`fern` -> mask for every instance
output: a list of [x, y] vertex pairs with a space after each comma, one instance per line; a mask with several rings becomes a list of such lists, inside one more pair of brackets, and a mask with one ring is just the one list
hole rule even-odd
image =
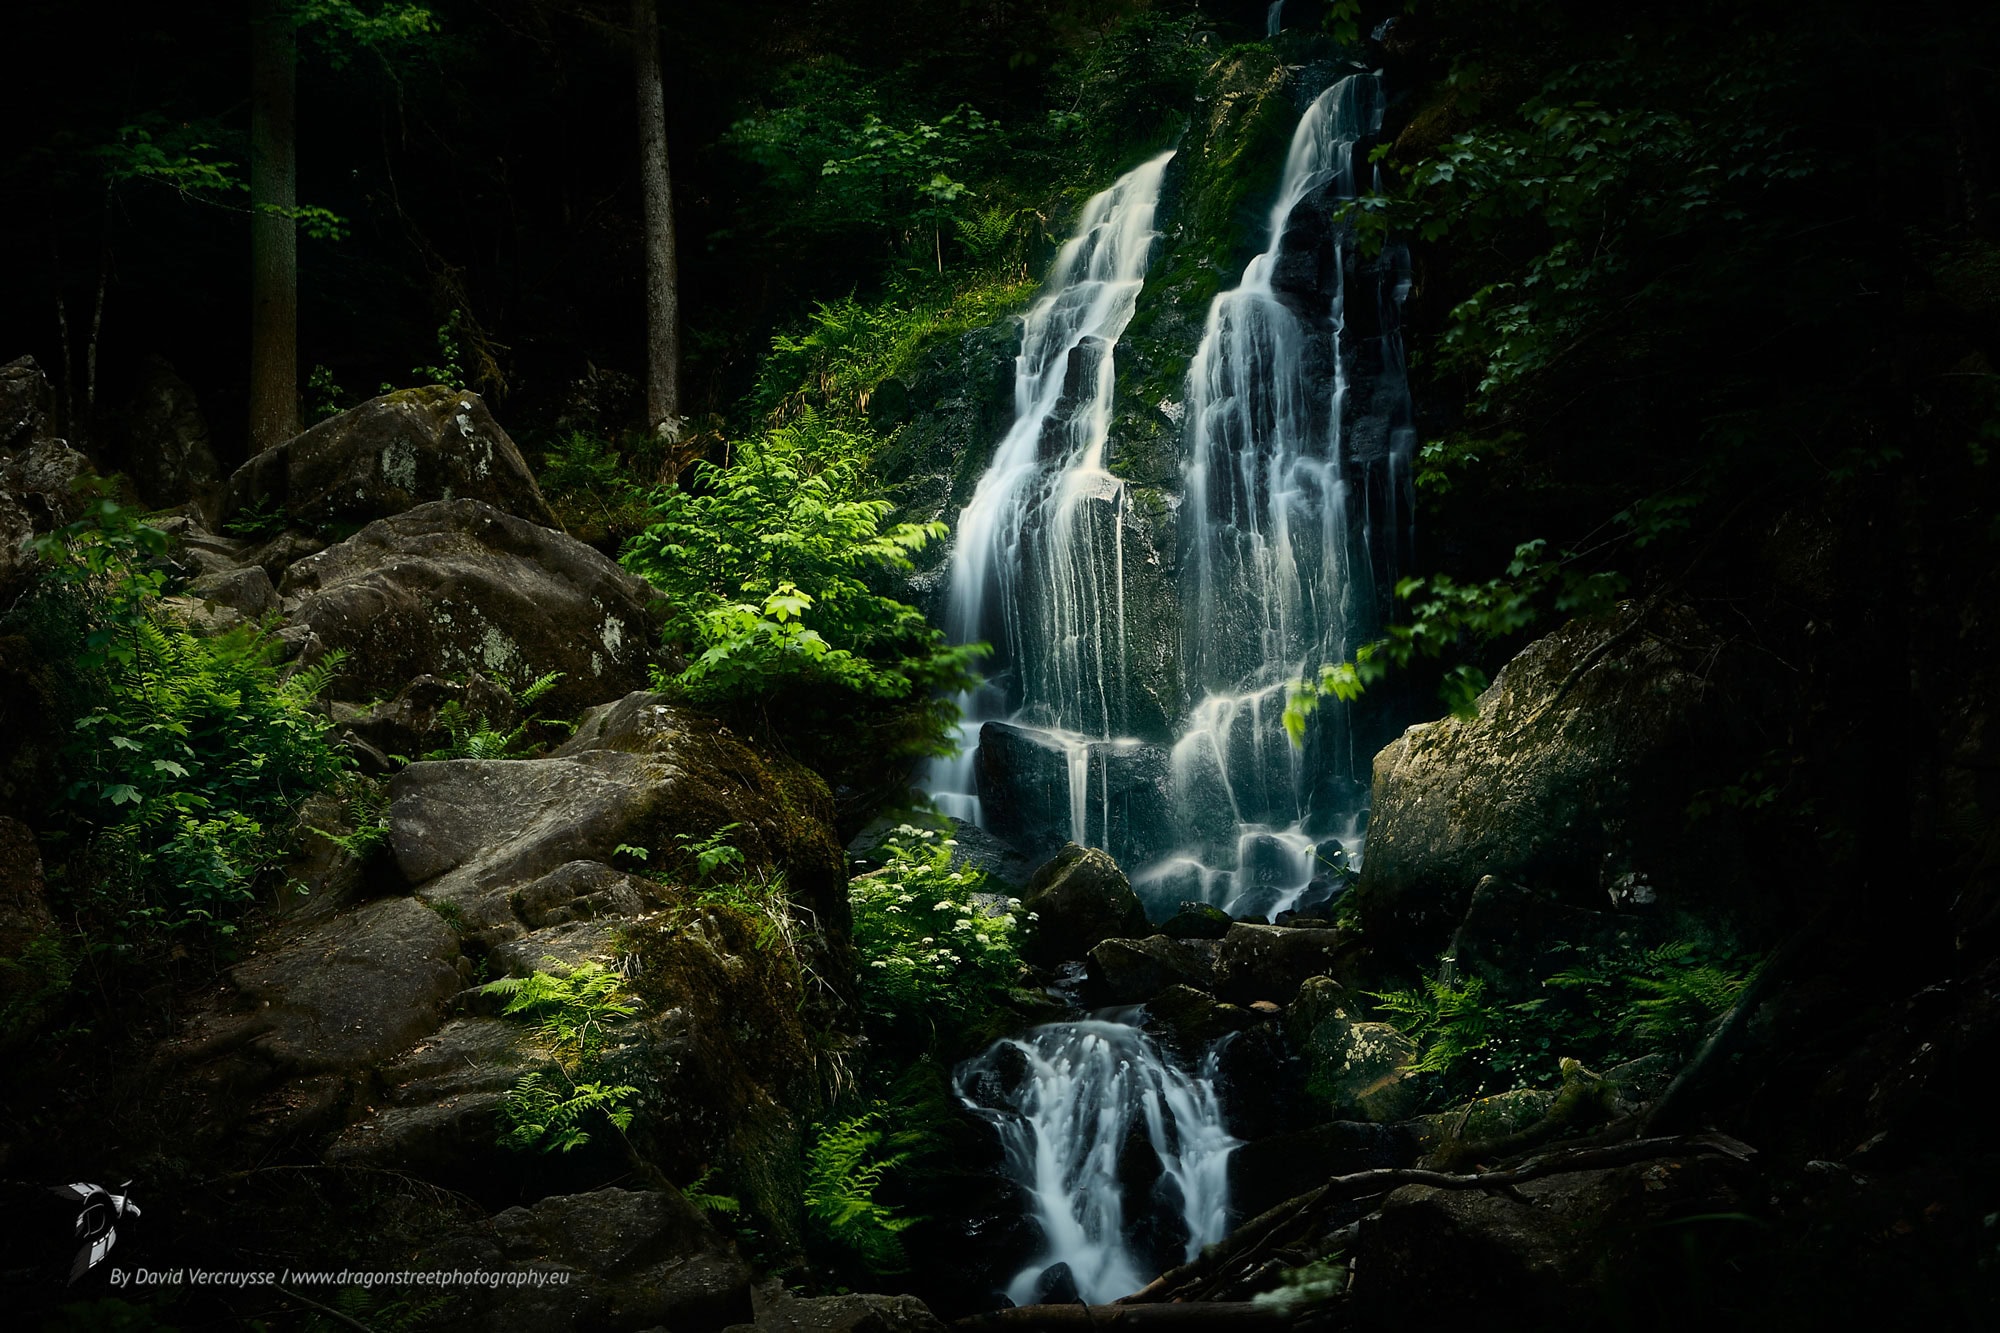
[[1485, 981], [1475, 977], [1458, 983], [1426, 979], [1420, 987], [1412, 990], [1372, 994], [1385, 1014], [1423, 1049], [1420, 1057], [1405, 1068], [1407, 1073], [1444, 1073], [1491, 1042], [1496, 1014], [1485, 998]]
[[911, 1160], [909, 1137], [890, 1132], [885, 1110], [879, 1105], [859, 1115], [837, 1121], [823, 1129], [810, 1154], [804, 1203], [809, 1217], [827, 1238], [849, 1251], [874, 1273], [885, 1274], [906, 1271], [909, 1263], [900, 1236], [920, 1219], [904, 1217], [875, 1198], [886, 1177]]
[[738, 1198], [712, 1191], [709, 1186], [716, 1173], [713, 1167], [704, 1169], [697, 1178], [679, 1191], [689, 1202], [714, 1217], [736, 1217], [742, 1212], [742, 1204]]
[[501, 1145], [521, 1150], [539, 1148], [546, 1152], [568, 1152], [589, 1142], [591, 1135], [583, 1126], [585, 1118], [598, 1111], [621, 1132], [629, 1127], [634, 1116], [629, 1102], [639, 1091], [631, 1085], [613, 1086], [597, 1082], [573, 1083], [565, 1089], [555, 1085], [538, 1073], [529, 1073], [516, 1082], [503, 1099], [504, 1130], [500, 1139]]
[[568, 1152], [591, 1140], [587, 1124], [599, 1114], [622, 1134], [633, 1119], [632, 1099], [639, 1095], [636, 1086], [603, 1082], [599, 1073], [609, 1025], [638, 1011], [619, 996], [619, 976], [598, 964], [586, 961], [561, 974], [539, 970], [528, 976], [503, 978], [480, 987], [482, 993], [506, 997], [503, 1016], [532, 1016], [564, 1082], [560, 1086], [537, 1071], [525, 1075], [504, 1095], [499, 1142], [508, 1148]]

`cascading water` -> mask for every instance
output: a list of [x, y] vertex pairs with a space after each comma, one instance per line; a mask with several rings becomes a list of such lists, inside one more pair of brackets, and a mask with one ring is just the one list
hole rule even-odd
[[1379, 603], [1403, 541], [1413, 431], [1398, 323], [1407, 263], [1393, 247], [1376, 263], [1373, 329], [1352, 328], [1346, 286], [1359, 267], [1351, 243], [1330, 217], [1337, 202], [1356, 197], [1359, 164], [1381, 125], [1384, 103], [1379, 75], [1357, 74], [1340, 80], [1311, 103], [1292, 139], [1265, 250], [1250, 262], [1238, 287], [1215, 298], [1189, 376], [1181, 554], [1182, 670], [1190, 705], [1169, 763], [1182, 848], [1133, 877], [1157, 899], [1202, 897], [1238, 914], [1280, 912], [1300, 899], [1324, 859], [1359, 857], [1367, 776], [1347, 709], [1319, 708], [1301, 746], [1290, 743], [1282, 723], [1288, 688], [1323, 663], [1342, 661], [1379, 622]]
[[1133, 314], [1154, 235], [1153, 218], [1170, 151], [1137, 167], [1087, 203], [1075, 234], [1060, 251], [1045, 294], [1026, 314], [1014, 385], [1015, 418], [958, 522], [945, 626], [955, 642], [989, 641], [994, 647], [986, 689], [961, 699], [960, 754], [932, 765], [926, 784], [940, 810], [958, 819], [982, 822], [975, 780], [978, 727], [998, 717], [1033, 728], [1067, 753], [1071, 771], [1071, 837], [1085, 842], [1088, 742], [1112, 738], [1125, 718], [1124, 582], [1119, 560], [1127, 501], [1124, 483], [1104, 466], [1114, 380], [1113, 349]]
[[1124, 1022], [1095, 1019], [1044, 1025], [1015, 1040], [1004, 1040], [958, 1068], [954, 1085], [967, 1106], [997, 1127], [1009, 1175], [1027, 1190], [1045, 1242], [1044, 1254], [1014, 1277], [1006, 1294], [1017, 1305], [1034, 1301], [1051, 1265], [1065, 1264], [1083, 1301], [1097, 1305], [1131, 1293], [1168, 1265], [1185, 1262], [1224, 1235], [1227, 1223], [1227, 1156], [1238, 1143], [1224, 1130], [1211, 1067], [1192, 1077], [1166, 1056], [1144, 1032]]
[[[926, 784], [944, 813], [983, 825], [978, 734], [990, 724], [1004, 725], [1018, 751], [1036, 750], [1039, 823], [1025, 832], [1113, 848], [1156, 908], [1200, 898], [1240, 915], [1274, 915], [1298, 904], [1329, 862], [1356, 864], [1367, 804], [1365, 750], [1346, 705], [1322, 705], [1295, 746], [1282, 726], [1288, 689], [1375, 632], [1407, 535], [1413, 426], [1399, 328], [1408, 261], [1394, 245], [1364, 263], [1333, 211], [1356, 194], [1385, 108], [1380, 76], [1356, 73], [1315, 98], [1293, 134], [1265, 243], [1234, 289], [1215, 297], [1187, 382], [1178, 584], [1180, 699], [1169, 751], [1139, 738], [1127, 637], [1125, 552], [1130, 488], [1106, 466], [1116, 342], [1135, 312], [1168, 152], [1133, 170], [1088, 203], [1076, 234], [1061, 250], [1046, 293], [1025, 318], [1015, 376], [1015, 419], [959, 520], [946, 622], [954, 641], [994, 643], [988, 687], [963, 699], [960, 756], [933, 765]], [[1125, 795], [1114, 820], [1113, 769]]]

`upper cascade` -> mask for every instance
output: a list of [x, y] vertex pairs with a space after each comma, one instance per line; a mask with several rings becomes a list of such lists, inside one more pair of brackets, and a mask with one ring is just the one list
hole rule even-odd
[[[1026, 315], [1014, 383], [1015, 418], [958, 522], [945, 627], [955, 642], [990, 641], [994, 648], [986, 690], [964, 701], [961, 755], [934, 768], [929, 784], [941, 809], [959, 818], [980, 818], [973, 780], [977, 726], [986, 719], [1009, 717], [1079, 737], [1109, 738], [1125, 720], [1124, 581], [1117, 555], [1126, 502], [1124, 483], [1104, 466], [1114, 387], [1113, 350], [1134, 312], [1154, 237], [1153, 220], [1170, 150], [1135, 168], [1087, 203], [1075, 233], [1060, 250], [1045, 293]], [[1082, 840], [1081, 818], [1071, 834]]]
[[1323, 663], [1342, 661], [1379, 625], [1379, 607], [1408, 534], [1412, 416], [1400, 339], [1400, 307], [1408, 285], [1406, 257], [1392, 246], [1367, 267], [1333, 216], [1338, 204], [1358, 196], [1366, 154], [1380, 130], [1385, 102], [1379, 74], [1357, 74], [1339, 80], [1310, 104], [1293, 135], [1263, 251], [1250, 261], [1237, 288], [1216, 296], [1189, 374], [1181, 553], [1182, 667], [1189, 707], [1170, 764], [1183, 841], [1180, 853], [1140, 872], [1139, 879], [1242, 912], [1280, 912], [1298, 901], [1326, 861], [1351, 861], [1359, 854], [1368, 775], [1346, 708], [1320, 708], [1300, 747], [1282, 729], [1287, 690]]

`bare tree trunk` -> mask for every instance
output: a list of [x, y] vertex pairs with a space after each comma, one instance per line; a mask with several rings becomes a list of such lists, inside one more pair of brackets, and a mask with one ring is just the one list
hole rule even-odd
[[680, 432], [678, 285], [671, 180], [667, 143], [656, 0], [633, 0], [633, 17], [644, 229], [648, 341], [646, 361], [647, 429], [674, 439]]
[[251, 197], [252, 305], [249, 447], [253, 454], [292, 437], [300, 430], [297, 386], [296, 143], [296, 34], [282, 0], [251, 0], [253, 33], [250, 172]]
[[111, 249], [112, 185], [107, 181], [104, 198], [98, 277], [89, 336], [86, 348], [85, 427], [79, 434], [94, 444], [97, 431], [97, 369], [102, 320], [111, 263]]

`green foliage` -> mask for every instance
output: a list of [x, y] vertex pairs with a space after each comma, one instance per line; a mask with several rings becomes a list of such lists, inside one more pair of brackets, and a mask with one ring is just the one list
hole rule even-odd
[[1438, 1101], [1462, 1100], [1548, 1081], [1560, 1057], [1573, 1058], [1592, 1068], [1603, 1068], [1659, 1051], [1686, 1058], [1709, 1028], [1735, 1001], [1754, 971], [1745, 959], [1689, 939], [1647, 948], [1632, 947], [1605, 953], [1558, 949], [1579, 954], [1578, 962], [1544, 979], [1539, 997], [1514, 1003], [1496, 1002], [1479, 976], [1444, 982], [1430, 977], [1411, 989], [1373, 994], [1382, 1015], [1417, 1043], [1420, 1053], [1406, 1071], [1433, 1076]]
[[323, 364], [314, 364], [308, 376], [306, 415], [308, 422], [317, 422], [339, 414], [346, 409], [344, 403], [348, 396], [335, 379], [332, 370]]
[[0, 955], [0, 1043], [8, 1042], [29, 1028], [43, 1008], [67, 993], [83, 959], [80, 942], [54, 931], [31, 938], [14, 957]]
[[260, 541], [277, 535], [285, 530], [289, 519], [281, 503], [274, 496], [259, 497], [241, 508], [223, 524], [223, 531], [229, 535], [253, 541]]
[[741, 827], [740, 823], [732, 822], [699, 839], [687, 833], [675, 835], [683, 854], [693, 860], [696, 866], [697, 882], [706, 882], [722, 869], [740, 869], [744, 863], [744, 854], [729, 839]]
[[762, 169], [773, 191], [790, 196], [794, 226], [825, 232], [883, 236], [907, 244], [921, 229], [942, 268], [942, 234], [969, 203], [972, 193], [963, 178], [968, 168], [994, 153], [1003, 141], [999, 126], [972, 107], [962, 106], [929, 120], [892, 114], [882, 90], [863, 85], [852, 68], [837, 61], [822, 61], [783, 75], [769, 108], [738, 121], [727, 138], [727, 144]]
[[[637, 1087], [603, 1082], [600, 1073], [610, 1025], [638, 1011], [621, 995], [619, 975], [587, 960], [562, 973], [538, 970], [527, 977], [503, 978], [481, 987], [482, 992], [506, 997], [503, 1015], [533, 1018], [539, 1038], [554, 1061], [559, 1082], [537, 1071], [525, 1075], [509, 1090], [503, 1103], [500, 1144], [514, 1149], [568, 1152], [591, 1141], [591, 1124], [601, 1117], [621, 1133], [630, 1126]], [[557, 959], [543, 960], [558, 967]]]
[[247, 625], [215, 637], [201, 637], [162, 611], [154, 599], [165, 577], [145, 562], [165, 548], [164, 536], [107, 500], [41, 543], [53, 566], [34, 596], [37, 650], [66, 663], [65, 684], [75, 710], [59, 760], [62, 781], [52, 811], [58, 830], [73, 842], [69, 877], [119, 947], [138, 947], [151, 938], [191, 928], [232, 934], [229, 917], [252, 898], [258, 877], [284, 855], [297, 803], [342, 775], [346, 764], [329, 744], [314, 701], [339, 663], [335, 654], [313, 668], [281, 674], [276, 642]]
[[653, 516], [647, 487], [634, 478], [659, 472], [659, 459], [651, 456], [642, 438], [629, 453], [600, 436], [572, 428], [542, 453], [537, 479], [547, 499], [566, 529], [585, 540], [625, 539], [643, 529]]
[[[816, 410], [837, 421], [861, 423], [874, 393], [886, 380], [910, 370], [923, 350], [943, 338], [990, 325], [1028, 302], [1036, 285], [1005, 262], [1023, 232], [1021, 215], [996, 209], [991, 214], [1007, 221], [971, 221], [962, 232], [990, 267], [962, 283], [899, 282], [879, 301], [864, 304], [850, 295], [837, 301], [817, 303], [802, 332], [776, 334], [759, 376], [756, 400], [761, 409], [781, 419], [793, 419]], [[998, 259], [1003, 271], [995, 275], [990, 266]]]
[[412, 381], [421, 384], [440, 384], [456, 389], [465, 389], [467, 376], [463, 366], [463, 353], [462, 344], [464, 317], [462, 310], [453, 309], [436, 330], [438, 363], [421, 365], [411, 368]]
[[[1293, 687], [1283, 720], [1294, 744], [1303, 743], [1305, 725], [1321, 697], [1354, 700], [1393, 668], [1407, 667], [1419, 659], [1436, 659], [1450, 651], [1499, 642], [1535, 624], [1550, 608], [1566, 615], [1586, 615], [1607, 611], [1627, 585], [1617, 572], [1582, 570], [1573, 552], [1553, 559], [1539, 538], [1519, 545], [1505, 576], [1476, 584], [1460, 583], [1444, 575], [1401, 579], [1394, 588], [1397, 599], [1406, 603], [1408, 619], [1388, 626], [1381, 637], [1363, 644], [1348, 662], [1322, 665], [1318, 680]], [[1478, 697], [1489, 682], [1477, 668], [1461, 663], [1446, 672], [1439, 694], [1455, 716], [1476, 716]]]
[[918, 1222], [876, 1198], [887, 1176], [905, 1166], [921, 1144], [921, 1135], [892, 1128], [886, 1108], [879, 1104], [862, 1113], [824, 1126], [810, 1151], [804, 1201], [808, 1218], [824, 1237], [854, 1256], [872, 1273], [887, 1274], [907, 1271], [908, 1263], [900, 1235]]
[[947, 696], [967, 685], [978, 649], [951, 646], [917, 609], [876, 591], [870, 580], [881, 571], [909, 569], [912, 556], [943, 531], [942, 524], [884, 524], [892, 505], [874, 493], [866, 468], [872, 441], [808, 414], [739, 447], [728, 466], [702, 464], [694, 479], [697, 489], [662, 489], [655, 496], [659, 519], [627, 545], [621, 562], [651, 583], [677, 611], [668, 632], [699, 650], [693, 664], [661, 685], [699, 704], [752, 707], [771, 720], [782, 715], [793, 738], [827, 747], [856, 744], [871, 705], [897, 705], [917, 719], [914, 733], [887, 747], [884, 760], [944, 750], [955, 711]]
[[714, 1167], [704, 1169], [696, 1179], [681, 1188], [680, 1192], [687, 1200], [712, 1218], [732, 1218], [740, 1216], [742, 1209], [741, 1201], [737, 1197], [713, 1191], [711, 1183], [716, 1174]]
[[975, 1022], [1018, 985], [1023, 971], [1016, 944], [1018, 899], [998, 910], [974, 898], [987, 884], [982, 872], [952, 865], [953, 840], [905, 824], [889, 839], [885, 868], [850, 882], [855, 946], [861, 961], [864, 1004], [869, 1015], [903, 1028], [930, 1028], [943, 1016], [958, 1022]]
[[386, 844], [389, 836], [389, 796], [384, 786], [364, 778], [351, 775], [337, 788], [343, 799], [345, 821], [353, 826], [346, 832], [337, 832], [310, 825], [305, 826], [307, 831], [331, 843], [353, 857], [365, 860]]

